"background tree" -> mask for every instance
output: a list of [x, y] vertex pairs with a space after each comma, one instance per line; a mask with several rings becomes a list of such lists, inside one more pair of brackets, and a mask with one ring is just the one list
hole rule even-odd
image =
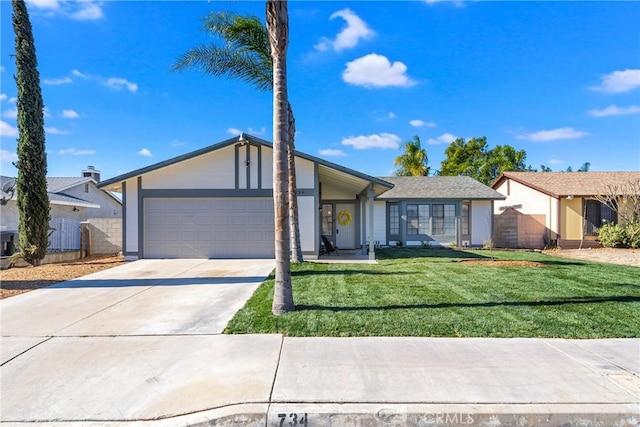
[[46, 181], [47, 165], [45, 146], [44, 115], [35, 45], [27, 8], [23, 0], [12, 0], [13, 14], [13, 25], [15, 36], [15, 47], [17, 98], [17, 125], [18, 129], [17, 160], [18, 175], [16, 183], [17, 191], [17, 203], [19, 214], [19, 254], [29, 263], [35, 266], [40, 265], [47, 251], [50, 210]]
[[273, 150], [274, 166], [273, 175], [275, 222], [276, 258], [276, 264], [274, 296], [272, 307], [272, 313], [278, 315], [295, 309], [292, 290], [290, 266], [290, 245], [288, 201], [288, 174], [287, 153], [289, 134], [289, 108], [287, 88], [287, 75], [286, 58], [288, 43], [288, 5], [286, 0], [267, 0], [266, 7], [267, 27], [273, 63]]
[[469, 176], [487, 185], [493, 181], [502, 173], [508, 171], [527, 171], [528, 169], [525, 164], [526, 154], [525, 150], [517, 150], [509, 145], [497, 146], [489, 150], [486, 137], [479, 137], [466, 140], [462, 138], [457, 139], [449, 145], [445, 151], [446, 158], [441, 162], [440, 175], [445, 176]]
[[[273, 63], [267, 28], [257, 16], [242, 16], [232, 12], [213, 12], [203, 20], [203, 29], [213, 36], [224, 41], [222, 46], [212, 43], [197, 46], [180, 55], [173, 67], [174, 70], [194, 69], [214, 76], [239, 79], [253, 84], [259, 91], [269, 91], [273, 89]], [[299, 228], [294, 146], [295, 122], [290, 104], [288, 104], [289, 118], [289, 144], [287, 149], [288, 169], [288, 190], [291, 239], [291, 261], [296, 262], [303, 262]]]
[[428, 166], [428, 156], [426, 150], [421, 147], [421, 143], [418, 135], [414, 136], [412, 141], [405, 142], [405, 152], [397, 157], [396, 158], [394, 164], [396, 167], [394, 174], [397, 176], [427, 176], [430, 169]]
[[[575, 171], [577, 172], [588, 172], [590, 169], [590, 162], [586, 162], [582, 164], [580, 168]], [[541, 172], [552, 172], [552, 170], [549, 166], [541, 165]], [[574, 172], [573, 168], [569, 165], [564, 172]], [[537, 169], [534, 169], [529, 166], [528, 171], [531, 172], [537, 172]]]

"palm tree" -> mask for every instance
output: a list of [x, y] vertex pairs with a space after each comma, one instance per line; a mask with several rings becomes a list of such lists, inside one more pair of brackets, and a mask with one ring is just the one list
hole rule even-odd
[[427, 165], [428, 163], [428, 158], [426, 150], [421, 148], [421, 143], [418, 136], [414, 136], [413, 140], [405, 142], [405, 150], [404, 154], [398, 156], [395, 160], [396, 169], [395, 174], [397, 176], [427, 176], [430, 169]]
[[273, 113], [273, 147], [274, 167], [273, 176], [276, 237], [276, 270], [272, 313], [276, 315], [295, 310], [291, 283], [290, 262], [290, 236], [288, 219], [289, 215], [287, 194], [288, 190], [287, 157], [287, 142], [289, 138], [290, 107], [288, 102], [286, 57], [288, 41], [288, 12], [286, 0], [267, 0], [266, 8], [267, 27], [273, 62], [273, 100], [274, 104]]
[[[218, 77], [236, 78], [251, 83], [260, 91], [273, 90], [273, 61], [267, 28], [257, 16], [243, 16], [230, 12], [213, 12], [203, 20], [203, 29], [212, 35], [225, 41], [223, 47], [213, 43], [197, 46], [180, 55], [172, 70], [194, 69]], [[294, 148], [295, 122], [291, 105], [287, 102], [289, 129], [289, 143], [287, 149], [288, 171], [288, 194], [290, 215], [291, 247], [291, 259], [294, 263], [303, 261], [298, 218], [298, 207]]]

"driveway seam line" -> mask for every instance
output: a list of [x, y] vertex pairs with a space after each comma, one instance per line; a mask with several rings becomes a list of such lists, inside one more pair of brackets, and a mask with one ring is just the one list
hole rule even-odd
[[40, 345], [52, 339], [54, 337], [52, 336], [47, 336], [43, 341], [39, 342], [23, 351], [1, 364], [0, 363], [0, 367], [3, 366], [8, 363], [22, 355]]
[[[551, 344], [548, 339], [543, 339], [543, 342], [564, 356], [576, 362], [590, 371], [606, 379], [610, 383], [623, 390], [628, 394], [636, 398], [640, 397], [632, 391], [612, 379], [612, 375], [607, 375], [593, 368], [575, 357]], [[624, 371], [626, 375], [630, 375], [634, 378], [638, 377], [632, 372], [620, 366], [585, 348], [566, 339], [563, 339], [563, 341], [576, 347], [583, 351], [595, 356], [599, 359]]]
[[272, 403], [273, 394], [281, 361], [283, 351], [285, 336], [281, 334], [281, 343], [275, 370], [272, 383], [271, 389], [269, 395], [267, 404], [267, 408], [265, 420], [265, 427], [268, 427], [268, 421]]

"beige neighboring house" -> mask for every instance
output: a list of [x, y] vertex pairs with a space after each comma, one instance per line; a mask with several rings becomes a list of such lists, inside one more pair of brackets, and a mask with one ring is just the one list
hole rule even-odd
[[[120, 201], [115, 195], [96, 187], [100, 180], [100, 172], [90, 165], [86, 170], [81, 171], [80, 177], [47, 177], [47, 188], [50, 204], [50, 227], [52, 231], [50, 239], [50, 251], [78, 250], [80, 246], [80, 223], [95, 220], [99, 228], [107, 230], [114, 227], [109, 222], [121, 223], [122, 213], [122, 206]], [[0, 198], [2, 201], [0, 207], [0, 232], [2, 236], [2, 256], [11, 255], [18, 239], [17, 234], [19, 219], [14, 177], [1, 176]], [[103, 231], [95, 231], [104, 239], [110, 239]], [[121, 238], [120, 226], [115, 236], [119, 242]], [[115, 246], [108, 253], [120, 251]], [[107, 227], [102, 225], [105, 221], [109, 223]], [[65, 236], [59, 236], [63, 229]]]
[[499, 176], [491, 187], [505, 196], [505, 200], [496, 202], [494, 206], [494, 245], [504, 247], [540, 248], [556, 244], [562, 248], [593, 247], [597, 246], [597, 229], [602, 225], [602, 221], [617, 222], [617, 214], [593, 198], [597, 195], [607, 193], [609, 186], [619, 186], [640, 179], [640, 170], [630, 172], [506, 172]]

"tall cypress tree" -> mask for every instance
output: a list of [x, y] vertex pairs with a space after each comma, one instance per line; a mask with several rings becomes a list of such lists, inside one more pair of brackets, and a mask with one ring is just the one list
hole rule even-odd
[[43, 104], [34, 40], [28, 13], [24, 0], [12, 0], [13, 12], [13, 26], [15, 34], [15, 46], [17, 97], [17, 124], [19, 133], [17, 151], [18, 158], [17, 203], [19, 214], [19, 250], [24, 260], [33, 265], [40, 265], [47, 251], [50, 211], [46, 180], [47, 164], [45, 145], [44, 117]]

